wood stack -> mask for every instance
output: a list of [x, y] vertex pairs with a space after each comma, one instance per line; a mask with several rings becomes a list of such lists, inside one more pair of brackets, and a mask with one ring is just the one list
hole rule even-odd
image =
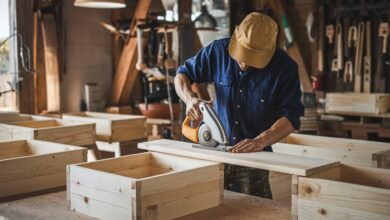
[[318, 129], [318, 123], [317, 112], [316, 108], [305, 108], [305, 111], [304, 116], [300, 117], [301, 124], [300, 131], [306, 132], [311, 131], [317, 131]]

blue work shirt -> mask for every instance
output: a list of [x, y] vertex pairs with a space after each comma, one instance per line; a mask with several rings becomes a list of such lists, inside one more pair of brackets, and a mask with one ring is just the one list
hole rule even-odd
[[262, 69], [250, 67], [245, 73], [240, 69], [238, 63], [229, 55], [228, 48], [230, 38], [216, 40], [206, 47], [202, 49], [193, 57], [185, 61], [183, 65], [178, 68], [177, 73], [185, 74], [189, 77], [190, 81], [198, 83], [209, 82], [214, 82], [215, 90], [214, 110], [219, 117], [230, 139], [230, 144], [233, 145], [244, 139], [252, 139], [271, 127], [277, 119], [284, 116], [290, 121], [294, 128], [298, 130], [300, 126], [300, 117], [304, 112], [304, 108], [300, 100], [301, 96], [300, 84], [297, 65], [284, 51], [277, 49], [268, 65]]

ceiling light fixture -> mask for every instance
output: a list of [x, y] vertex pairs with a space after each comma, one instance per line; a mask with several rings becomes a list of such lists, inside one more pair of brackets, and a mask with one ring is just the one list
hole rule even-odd
[[126, 7], [125, 1], [123, 0], [75, 0], [74, 5], [74, 6], [81, 7], [92, 8], [107, 9], [111, 9], [122, 8]]

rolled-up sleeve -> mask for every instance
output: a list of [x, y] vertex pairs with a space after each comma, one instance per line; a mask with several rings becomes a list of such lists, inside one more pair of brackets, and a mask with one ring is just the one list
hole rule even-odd
[[301, 102], [301, 98], [302, 94], [300, 87], [300, 83], [297, 65], [287, 72], [282, 73], [283, 75], [282, 80], [281, 87], [278, 92], [277, 101], [277, 114], [278, 118], [286, 117], [297, 131], [300, 127], [300, 116], [304, 116], [304, 107]]
[[190, 58], [184, 62], [184, 64], [180, 66], [177, 70], [177, 74], [184, 74], [188, 76], [191, 82], [200, 83], [207, 82], [211, 82], [213, 78], [212, 75], [212, 68], [211, 63], [212, 63], [211, 59], [214, 59], [213, 50], [213, 44], [210, 44], [210, 45], [201, 49], [195, 56]]

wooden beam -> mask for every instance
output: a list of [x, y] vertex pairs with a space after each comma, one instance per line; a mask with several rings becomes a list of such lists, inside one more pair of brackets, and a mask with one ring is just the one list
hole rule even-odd
[[[114, 78], [114, 82], [112, 94], [110, 102], [114, 106], [127, 104], [129, 100], [130, 94], [133, 88], [135, 80], [137, 76], [138, 72], [135, 68], [135, 64], [137, 60], [137, 47], [136, 38], [132, 38], [130, 37], [124, 46], [123, 50], [120, 57]], [[151, 0], [143, 0], [138, 2], [134, 15], [131, 28], [130, 29], [130, 33], [134, 33], [136, 29], [136, 20], [146, 18], [148, 14], [149, 9], [151, 5]]]
[[[296, 61], [298, 65], [298, 70], [299, 76], [301, 83], [301, 88], [303, 92], [313, 92], [311, 84], [310, 79], [309, 80], [310, 75], [307, 69], [301, 52], [302, 48], [299, 47], [298, 43], [299, 42], [295, 39], [292, 44], [287, 48], [286, 52], [290, 55], [292, 59]], [[268, 2], [270, 5], [274, 10], [277, 17], [277, 21], [279, 24], [279, 28], [283, 27], [281, 23], [282, 22], [282, 18], [283, 16], [287, 16], [285, 8], [286, 8], [285, 3], [286, 5], [285, 1], [275, 0], [277, 1], [270, 1]], [[287, 19], [289, 20], [290, 29], [294, 29], [292, 25], [291, 19]]]
[[47, 103], [47, 112], [60, 112], [60, 81], [59, 66], [58, 53], [57, 30], [55, 16], [51, 14], [45, 14], [41, 22], [43, 37], [44, 49], [45, 59], [46, 81]]
[[183, 156], [229, 164], [255, 168], [302, 176], [310, 175], [323, 170], [326, 170], [335, 166], [338, 166], [339, 162], [335, 161], [319, 159], [299, 157], [299, 156], [281, 154], [269, 152], [243, 153], [233, 153], [193, 148], [191, 143], [162, 139], [162, 140], [151, 141], [138, 144], [138, 148], [146, 150], [159, 152]]

